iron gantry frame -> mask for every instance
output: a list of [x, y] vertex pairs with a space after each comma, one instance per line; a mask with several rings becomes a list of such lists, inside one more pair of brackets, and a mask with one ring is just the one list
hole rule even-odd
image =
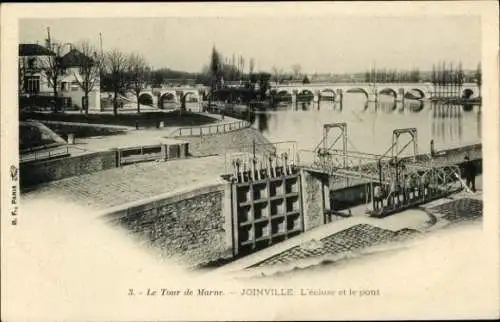
[[[427, 155], [418, 155], [418, 134], [416, 128], [407, 128], [393, 130], [391, 146], [381, 155], [351, 151], [347, 150], [348, 136], [346, 123], [324, 124], [323, 138], [312, 151], [303, 150], [299, 151], [300, 160], [299, 165], [310, 170], [325, 173], [334, 178], [353, 179], [353, 183], [364, 184], [369, 184], [372, 203], [372, 209], [368, 212], [374, 216], [382, 216], [440, 198], [459, 191], [463, 188], [463, 183], [460, 179], [458, 166], [451, 164], [437, 162]], [[332, 134], [335, 128], [337, 135], [331, 144]], [[404, 144], [405, 137], [410, 139]], [[409, 147], [413, 150], [408, 154]]]

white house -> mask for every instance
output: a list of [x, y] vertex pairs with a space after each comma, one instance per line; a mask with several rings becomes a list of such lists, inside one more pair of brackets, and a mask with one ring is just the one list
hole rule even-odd
[[[46, 47], [36, 44], [19, 44], [19, 93], [21, 96], [42, 97], [49, 97], [54, 95], [54, 90], [48, 81], [44, 67], [45, 63], [50, 56], [56, 56], [56, 53]], [[75, 77], [81, 80], [81, 76], [79, 71], [79, 67], [83, 59], [90, 59], [70, 46], [66, 45], [60, 53], [60, 61], [63, 71], [56, 85], [57, 86], [58, 96], [63, 97], [71, 98], [71, 104], [81, 108], [84, 94]], [[100, 110], [100, 83], [98, 78], [93, 89], [89, 94], [89, 109], [96, 110]]]
[[[77, 77], [80, 82], [82, 79], [78, 68], [82, 65], [83, 60], [87, 60], [92, 58], [87, 57], [77, 50], [75, 49], [70, 49], [61, 59], [61, 65], [63, 66], [64, 70], [60, 83], [61, 95], [67, 97], [71, 97], [72, 103], [82, 108], [82, 100], [84, 96], [84, 93], [82, 89], [78, 84]], [[101, 99], [99, 78], [97, 78], [91, 92], [89, 94], [89, 110], [100, 110], [100, 103]]]

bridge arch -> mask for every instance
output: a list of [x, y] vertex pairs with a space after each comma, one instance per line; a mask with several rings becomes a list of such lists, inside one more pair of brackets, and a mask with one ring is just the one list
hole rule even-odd
[[475, 98], [479, 96], [479, 91], [478, 89], [476, 90], [472, 88], [466, 88], [462, 90], [462, 97], [468, 99]]
[[363, 88], [357, 87], [359, 88], [352, 88], [347, 90], [346, 93], [362, 93], [367, 97], [365, 98], [369, 99], [369, 95], [368, 91], [367, 91]]
[[199, 93], [195, 91], [188, 91], [182, 94], [184, 95], [182, 96], [184, 100], [187, 100], [189, 96], [194, 97], [196, 100], [197, 102], [199, 99]]
[[389, 94], [395, 98], [397, 98], [397, 94], [396, 90], [395, 90], [391, 88], [385, 88], [381, 90], [380, 89], [379, 94]]
[[175, 93], [171, 92], [164, 92], [160, 94], [159, 99], [158, 106], [161, 110], [162, 109], [166, 108], [165, 104], [170, 103], [175, 103], [176, 101], [176, 97]]
[[277, 95], [280, 96], [287, 96], [292, 95], [292, 93], [285, 89], [281, 89], [277, 91]]
[[152, 106], [153, 104], [153, 97], [152, 93], [144, 92], [145, 93], [141, 93], [138, 98], [139, 104]]
[[[426, 95], [425, 91], [419, 88], [410, 88], [405, 94], [405, 98], [412, 98], [419, 99], [423, 99], [427, 96]], [[416, 98], [413, 94], [412, 92], [416, 92], [421, 96], [418, 98]]]
[[320, 90], [320, 92], [321, 94], [326, 93], [330, 93], [334, 96], [336, 96], [336, 93], [334, 89], [327, 88], [325, 89]]
[[314, 96], [314, 95], [313, 91], [307, 88], [306, 89], [302, 89], [302, 90], [298, 92], [298, 95], [310, 95]]

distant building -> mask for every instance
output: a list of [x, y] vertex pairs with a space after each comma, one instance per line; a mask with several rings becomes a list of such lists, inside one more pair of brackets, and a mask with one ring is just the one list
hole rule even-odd
[[19, 44], [19, 90], [20, 94], [37, 95], [52, 95], [53, 90], [49, 85], [49, 83], [43, 72], [43, 61], [50, 56], [55, 56], [54, 52], [38, 44]]
[[[65, 70], [61, 77], [60, 86], [60, 94], [65, 97], [71, 97], [73, 103], [79, 107], [82, 107], [82, 100], [84, 96], [84, 92], [78, 84], [77, 79], [81, 81], [81, 76], [78, 68], [87, 60], [91, 59], [75, 49], [70, 49], [61, 59], [61, 64]], [[93, 109], [100, 110], [100, 85], [98, 79], [89, 95], [89, 109]]]
[[[19, 44], [19, 94], [22, 96], [34, 96], [45, 97], [54, 95], [54, 91], [46, 75], [46, 70], [44, 70], [45, 61], [52, 56], [56, 56], [55, 52], [43, 46], [36, 44]], [[84, 93], [78, 84], [76, 78], [81, 79], [79, 67], [84, 59], [91, 59], [67, 44], [61, 53], [60, 61], [63, 71], [56, 85], [59, 97], [71, 98], [71, 104], [82, 108], [82, 100]], [[98, 80], [92, 91], [89, 94], [89, 109], [100, 109], [100, 85]]]

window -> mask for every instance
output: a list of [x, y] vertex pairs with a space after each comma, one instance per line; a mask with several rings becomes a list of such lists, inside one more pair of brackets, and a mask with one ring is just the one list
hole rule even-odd
[[79, 89], [79, 87], [78, 82], [74, 81], [72, 82], [71, 83], [71, 91], [78, 91]]
[[39, 93], [40, 89], [40, 76], [26, 76], [24, 80], [24, 88], [25, 92], [31, 93], [34, 94]]
[[31, 57], [29, 58], [28, 59], [28, 68], [31, 69], [35, 69], [36, 67], [36, 58]]

